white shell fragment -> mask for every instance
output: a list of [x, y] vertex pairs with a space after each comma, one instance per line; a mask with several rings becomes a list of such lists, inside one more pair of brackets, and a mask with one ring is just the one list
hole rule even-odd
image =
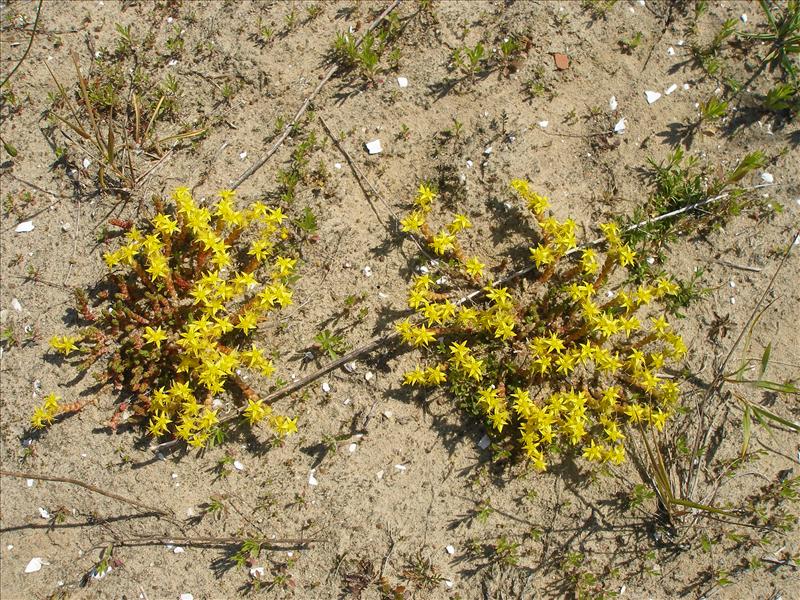
[[484, 155], [488, 156], [492, 153], [493, 149], [491, 146], [489, 146], [485, 148], [483, 152]]
[[617, 133], [622, 133], [626, 128], [625, 118], [621, 118], [615, 125], [614, 128], [614, 132]]
[[316, 486], [318, 485], [318, 481], [315, 476], [315, 470], [311, 470], [311, 471], [308, 478], [308, 484], [311, 486]]
[[177, 546], [172, 549], [174, 554], [180, 554], [185, 553], [185, 551], [183, 547]]
[[491, 442], [490, 438], [486, 435], [484, 435], [478, 442], [479, 449], [480, 448], [484, 450], [488, 448], [490, 446]]
[[774, 182], [774, 178], [772, 174], [768, 172], [765, 172], [761, 174], [761, 178], [765, 183], [769, 183], [770, 184]]
[[665, 91], [665, 95], [669, 95], [676, 91], [678, 86], [674, 83], [668, 87]]
[[549, 121], [545, 120], [543, 120], [536, 123], [538, 124], [540, 128], [544, 129], [548, 127], [549, 125]]
[[671, 45], [667, 50], [667, 54], [670, 56], [674, 56], [676, 54], [675, 50]]
[[331, 388], [330, 384], [327, 381], [322, 383], [321, 388], [324, 393], [330, 393], [331, 389]]
[[88, 158], [84, 158], [82, 162], [82, 164], [84, 168], [88, 168], [92, 163], [92, 161]]
[[20, 302], [17, 298], [12, 298], [11, 302], [11, 306], [15, 311], [20, 312], [22, 311], [22, 306]]
[[33, 557], [29, 562], [25, 568], [24, 572], [27, 574], [30, 573], [37, 572], [42, 569], [43, 562], [40, 557]]
[[233, 465], [235, 469], [240, 471], [244, 469], [244, 465], [238, 460], [233, 461]]
[[398, 76], [397, 79], [398, 86], [401, 88], [406, 88], [408, 85], [408, 80], [406, 77]]
[[50, 519], [51, 517], [50, 513], [44, 508], [39, 506], [38, 510], [41, 518], [44, 519]]
[[23, 233], [30, 232], [34, 230], [34, 225], [32, 221], [26, 221], [18, 224], [15, 229], [15, 233]]
[[357, 450], [358, 446], [356, 443], [351, 443], [348, 448], [349, 453], [353, 453]]
[[374, 375], [371, 371], [367, 371], [364, 377], [366, 381], [371, 381], [373, 378], [374, 380]]
[[179, 600], [194, 600], [194, 596], [190, 593], [183, 593], [179, 595]]
[[370, 155], [378, 154], [382, 152], [383, 150], [381, 142], [379, 139], [376, 139], [366, 143], [366, 147]]
[[407, 468], [405, 465], [401, 464], [396, 464], [395, 467], [395, 469], [401, 472], [403, 472], [407, 470]]
[[265, 568], [263, 567], [252, 567], [249, 572], [251, 577], [255, 579], [259, 579], [263, 577], [265, 574]]
[[348, 362], [343, 365], [344, 370], [349, 373], [354, 373], [356, 370], [356, 363], [353, 361], [349, 362]]
[[455, 553], [455, 549], [453, 545], [447, 545], [445, 548], [446, 552], [450, 555], [452, 555]]
[[647, 90], [645, 93], [646, 99], [649, 104], [653, 104], [655, 102], [661, 97], [661, 93], [653, 91]]
[[245, 160], [247, 156], [248, 155], [246, 151], [244, 151], [239, 154], [240, 161], [241, 160]]
[[371, 277], [373, 273], [371, 268], [370, 266], [366, 266], [363, 268], [363, 272], [366, 277]]
[[747, 23], [748, 19], [747, 15], [746, 14], [742, 14], [740, 17], [740, 18], [743, 23]]
[[618, 104], [617, 100], [615, 96], [611, 96], [610, 100], [609, 101], [609, 106], [610, 110], [614, 111], [618, 108]]

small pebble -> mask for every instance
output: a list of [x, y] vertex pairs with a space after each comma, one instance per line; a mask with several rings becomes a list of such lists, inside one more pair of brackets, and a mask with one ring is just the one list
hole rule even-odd
[[338, 170], [340, 170], [342, 168], [342, 164], [338, 162], [334, 164], [334, 168]]
[[265, 568], [263, 567], [252, 567], [249, 572], [251, 577], [255, 579], [259, 579], [263, 577], [265, 573]]
[[82, 164], [84, 168], [88, 168], [92, 163], [92, 161], [88, 158], [84, 158], [82, 162]]
[[452, 588], [454, 585], [453, 581], [448, 579], [444, 579], [443, 582], [447, 588]]
[[27, 574], [40, 571], [42, 567], [43, 563], [42, 559], [38, 557], [33, 557], [29, 562], [25, 568], [24, 572]]
[[736, 287], [736, 283], [732, 280], [730, 282], [729, 280], [729, 285], [731, 288], [735, 288]]
[[384, 472], [385, 471], [381, 470], [376, 473], [376, 477], [378, 480], [382, 480], [384, 476]]
[[648, 90], [644, 92], [646, 97], [646, 99], [649, 104], [653, 104], [655, 102], [661, 97], [661, 93], [653, 91]]
[[408, 85], [408, 79], [405, 77], [399, 76], [401, 77], [397, 77], [397, 82], [400, 88], [406, 88]]
[[239, 154], [240, 161], [241, 160], [245, 160], [247, 156], [247, 152], [245, 151], [244, 151]]
[[668, 87], [665, 91], [665, 95], [669, 95], [676, 91], [678, 86], [674, 83]]
[[746, 14], [742, 14], [740, 17], [740, 18], [743, 23], [747, 23], [748, 19], [747, 15]]
[[358, 446], [356, 443], [351, 443], [348, 447], [348, 451], [351, 453], [353, 453], [357, 450]]
[[393, 413], [391, 410], [387, 410], [382, 413], [382, 415], [387, 419], [389, 419], [393, 417]]
[[483, 154], [487, 156], [491, 154], [493, 150], [494, 149], [490, 146], [484, 149]]
[[690, 85], [688, 83], [684, 83], [682, 87], [683, 87], [684, 90], [688, 90], [690, 89]]
[[50, 519], [51, 515], [50, 514], [45, 508], [39, 506], [38, 510], [41, 518], [44, 519]]
[[244, 469], [244, 465], [238, 460], [235, 460], [233, 463], [234, 468], [239, 471], [241, 471]]
[[64, 222], [66, 223], [62, 223], [61, 228], [63, 232], [67, 232], [71, 230], [72, 227], [70, 223], [68, 222]]
[[622, 133], [626, 128], [626, 119], [622, 118], [615, 124], [614, 128], [614, 132], [617, 133]]
[[403, 472], [407, 470], [407, 468], [405, 465], [401, 464], [396, 464], [395, 467], [396, 470]]
[[736, 301], [735, 297], [731, 297], [730, 299], [730, 303], [733, 305], [735, 305]]
[[177, 546], [173, 548], [173, 553], [176, 554], [180, 554], [185, 553], [185, 551], [183, 547]]
[[26, 479], [26, 484], [28, 488], [33, 487], [34, 483], [34, 480], [32, 479]]
[[653, 265], [655, 262], [655, 258], [651, 256], [650, 256], [646, 258], [646, 262], [650, 265]]
[[609, 106], [610, 110], [614, 111], [618, 108], [618, 104], [617, 100], [615, 96], [611, 96], [610, 100], [609, 101]]
[[675, 52], [674, 48], [670, 46], [667, 50], [667, 54], [670, 56], [674, 56], [676, 52]]
[[22, 306], [18, 299], [16, 298], [12, 298], [11, 302], [11, 306], [15, 311], [20, 312], [22, 311]]
[[466, 163], [467, 168], [472, 168], [473, 164], [474, 164], [472, 160], [467, 160]]
[[312, 470], [309, 475], [308, 480], [308, 484], [311, 486], [316, 486], [318, 485], [318, 481], [315, 476], [315, 470]]
[[12, 544], [8, 544], [7, 546], [7, 550], [9, 551], [13, 550], [14, 546]]
[[536, 123], [538, 124], [540, 128], [545, 129], [549, 126], [549, 121], [545, 120], [543, 120]]
[[15, 233], [24, 233], [33, 231], [35, 227], [32, 221], [26, 221], [18, 224], [15, 229]]
[[374, 375], [371, 371], [367, 371], [364, 376], [366, 381], [371, 381], [374, 377]]
[[768, 172], [765, 172], [761, 174], [761, 178], [763, 182], [770, 184], [774, 182], [774, 178], [772, 174]]
[[370, 266], [366, 266], [363, 268], [363, 272], [366, 277], [371, 277], [373, 273], [371, 268]]
[[381, 142], [379, 139], [376, 139], [366, 143], [366, 147], [370, 155], [378, 154], [382, 152], [383, 150]]
[[490, 446], [491, 442], [490, 438], [486, 435], [484, 435], [478, 442], [479, 449], [480, 448], [484, 450], [488, 448]]
[[447, 545], [445, 549], [448, 554], [452, 555], [455, 553], [455, 549], [453, 545]]
[[179, 595], [179, 600], [194, 600], [194, 596], [190, 593], [183, 593]]
[[330, 393], [331, 389], [331, 388], [330, 384], [327, 381], [322, 383], [321, 388], [324, 393]]
[[354, 373], [356, 370], [356, 364], [353, 360], [352, 362], [348, 362], [343, 365], [344, 370], [349, 373]]

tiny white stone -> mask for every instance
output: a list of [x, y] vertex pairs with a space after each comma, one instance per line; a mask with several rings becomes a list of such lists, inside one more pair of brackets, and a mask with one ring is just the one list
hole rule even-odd
[[490, 437], [489, 439], [488, 435], [484, 435], [478, 442], [478, 446], [482, 449], [486, 449], [490, 446], [491, 442]]
[[349, 373], [354, 373], [356, 370], [356, 363], [353, 361], [349, 362], [346, 362], [343, 366], [344, 370]]
[[665, 95], [669, 95], [676, 91], [678, 86], [676, 86], [678, 85], [673, 83], [664, 91]]
[[346, 398], [343, 400], [343, 404], [345, 405], [349, 405], [352, 403], [352, 399], [350, 398]]
[[455, 549], [453, 545], [447, 545], [445, 548], [447, 553], [451, 555], [452, 555], [455, 553]]
[[50, 519], [51, 515], [50, 514], [45, 508], [39, 506], [38, 510], [41, 518], [44, 519]]
[[407, 468], [405, 465], [401, 464], [396, 464], [395, 467], [397, 470], [402, 472], [407, 470]]
[[350, 453], [354, 453], [356, 451], [358, 447], [356, 443], [351, 443], [348, 448], [348, 450]]
[[743, 23], [747, 23], [748, 19], [747, 15], [746, 14], [742, 14], [740, 17], [740, 18]]
[[33, 487], [34, 483], [34, 480], [32, 479], [26, 479], [26, 484], [28, 488]]
[[334, 164], [334, 168], [338, 170], [340, 170], [342, 168], [342, 164], [338, 162]]
[[84, 158], [82, 162], [82, 164], [84, 168], [88, 168], [92, 163], [92, 161], [88, 158]]
[[171, 473], [172, 480], [173, 479], [177, 479], [178, 476], [177, 473]]
[[671, 46], [667, 49], [667, 54], [670, 56], [674, 56], [676, 52], [675, 53], [675, 49]]
[[400, 88], [406, 88], [408, 85], [408, 79], [405, 77], [401, 76], [397, 77], [397, 82]]
[[609, 101], [609, 106], [610, 110], [614, 111], [618, 108], [618, 104], [617, 100], [615, 96], [611, 96], [610, 100]]
[[493, 150], [494, 149], [490, 146], [489, 146], [484, 149], [483, 154], [487, 156], [491, 154]]
[[244, 465], [238, 460], [235, 460], [233, 463], [234, 468], [237, 470], [241, 471], [244, 469]]
[[371, 277], [373, 273], [372, 274], [372, 270], [370, 266], [366, 266], [363, 268], [363, 272], [366, 277]]
[[389, 419], [393, 417], [393, 413], [391, 410], [387, 410], [382, 413], [385, 418]]
[[33, 557], [29, 562], [25, 568], [24, 572], [27, 574], [30, 573], [37, 572], [41, 569], [43, 564], [42, 559], [38, 557]]
[[453, 581], [448, 579], [444, 579], [443, 582], [447, 588], [452, 588], [454, 585]]
[[32, 231], [34, 229], [34, 225], [32, 221], [26, 221], [18, 224], [15, 229], [15, 233], [24, 233]]
[[244, 151], [239, 154], [240, 161], [246, 159], [247, 155], [247, 153], [248, 152]]
[[330, 393], [331, 389], [331, 388], [330, 384], [327, 381], [322, 383], [321, 388], [324, 393]]
[[690, 89], [690, 85], [688, 83], [684, 83], [682, 87], [683, 87], [684, 90], [688, 90]]
[[384, 475], [384, 471], [382, 470], [380, 470], [376, 473], [376, 477], [378, 480], [382, 480]]
[[255, 579], [259, 579], [264, 576], [265, 572], [265, 568], [263, 567], [252, 567], [249, 572], [251, 577]]
[[72, 227], [70, 223], [68, 222], [64, 222], [66, 223], [62, 223], [61, 228], [63, 232], [68, 232]]
[[622, 118], [615, 124], [614, 128], [614, 132], [617, 133], [622, 133], [626, 128], [626, 119]]
[[311, 471], [308, 478], [308, 484], [311, 486], [316, 486], [318, 485], [318, 481], [315, 476], [315, 470], [311, 470]]
[[655, 258], [651, 256], [650, 256], [646, 258], [646, 262], [650, 265], [653, 265], [655, 262]]
[[378, 295], [380, 299], [384, 300], [388, 298], [388, 294], [382, 292], [378, 292]]
[[374, 375], [371, 371], [367, 371], [364, 376], [366, 381], [371, 381], [374, 377]]
[[168, 62], [168, 66], [172, 67], [173, 66], [177, 65], [178, 61], [175, 59], [173, 59]]
[[12, 544], [8, 544], [7, 546], [7, 550], [9, 551], [13, 550], [14, 546]]
[[472, 168], [473, 164], [474, 164], [472, 160], [467, 160], [466, 163], [467, 168]]
[[194, 600], [194, 596], [190, 593], [183, 593], [179, 595], [179, 600]]
[[540, 128], [544, 129], [548, 127], [549, 123], [550, 122], [546, 120], [542, 120], [537, 123], [538, 124]]
[[768, 172], [765, 172], [761, 174], [761, 179], [766, 183], [770, 183], [770, 184], [774, 182], [774, 178], [772, 174]]
[[645, 0], [638, 0], [638, 2], [641, 6], [645, 6]]
[[366, 147], [370, 155], [378, 154], [382, 152], [383, 150], [381, 142], [379, 139], [376, 139], [366, 143]]
[[18, 299], [16, 298], [12, 298], [11, 302], [11, 306], [15, 311], [20, 312], [22, 311], [22, 306]]
[[174, 21], [173, 17], [169, 16], [168, 18], [167, 16], [167, 23], [170, 24]]
[[677, 43], [678, 46], [683, 46], [685, 43], [685, 41], [683, 40], [679, 40]]
[[733, 306], [736, 302], [736, 301], [735, 297], [730, 297], [730, 302]]
[[177, 546], [175, 548], [174, 546], [173, 552], [174, 554], [178, 554], [185, 553], [185, 551], [183, 547]]
[[646, 99], [649, 104], [653, 104], [655, 102], [661, 97], [661, 93], [653, 91], [647, 90], [645, 93]]

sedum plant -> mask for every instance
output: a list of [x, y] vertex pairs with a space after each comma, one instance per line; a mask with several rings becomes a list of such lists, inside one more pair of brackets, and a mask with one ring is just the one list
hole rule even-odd
[[[151, 437], [171, 437], [202, 448], [220, 431], [220, 418], [227, 420], [239, 413], [251, 426], [265, 421], [279, 438], [296, 431], [296, 420], [274, 413], [245, 380], [254, 373], [267, 378], [275, 371], [272, 362], [251, 338], [268, 315], [292, 304], [292, 293], [289, 287], [297, 259], [284, 253], [284, 242], [289, 236], [282, 210], [255, 201], [242, 211], [234, 209], [235, 192], [224, 189], [209, 207], [196, 202], [187, 188], [175, 189], [168, 209], [157, 199], [155, 216], [140, 228], [129, 222], [112, 222], [124, 230], [125, 244], [103, 256], [109, 271], [100, 298], [108, 304], [100, 311], [90, 308], [86, 292], [76, 291], [78, 311], [87, 326], [77, 334], [52, 337], [50, 347], [66, 356], [79, 357], [78, 366], [84, 372], [102, 359], [106, 367], [96, 375], [100, 382], [131, 393], [130, 400], [120, 403], [111, 423], [113, 428], [126, 409], [146, 422]], [[36, 411], [31, 421], [34, 428], [46, 427], [60, 411], [52, 398]], [[229, 415], [220, 415], [224, 395], [230, 394], [237, 411]]]
[[[467, 216], [437, 210], [435, 190], [421, 184], [411, 212], [401, 222], [402, 230], [415, 237], [421, 246], [437, 256], [423, 272], [414, 276], [408, 291], [408, 303], [417, 315], [396, 325], [402, 341], [420, 350], [426, 361], [404, 375], [404, 384], [411, 386], [445, 386], [469, 412], [483, 418], [499, 452], [521, 451], [540, 472], [547, 469], [549, 454], [574, 450], [591, 462], [620, 464], [625, 458], [626, 427], [661, 430], [679, 402], [679, 386], [663, 370], [669, 363], [681, 360], [687, 350], [680, 335], [673, 331], [657, 304], [678, 292], [678, 285], [663, 276], [633, 289], [616, 270], [633, 264], [637, 254], [623, 241], [617, 224], [601, 224], [607, 248], [603, 254], [590, 247], [578, 248], [574, 220], [559, 221], [548, 214], [549, 200], [533, 191], [527, 181], [513, 180], [510, 185], [526, 204], [541, 231], [539, 243], [530, 248], [530, 259], [535, 265], [532, 281], [516, 289], [491, 283], [479, 258], [466, 255], [457, 237], [472, 225]], [[481, 285], [482, 293], [456, 300], [459, 291]]]

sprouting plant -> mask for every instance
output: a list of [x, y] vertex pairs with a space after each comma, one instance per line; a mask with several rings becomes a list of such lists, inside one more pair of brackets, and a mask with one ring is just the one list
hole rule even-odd
[[246, 539], [240, 546], [239, 548], [232, 558], [235, 564], [239, 567], [243, 567], [258, 559], [262, 549], [262, 544], [256, 540], [250, 539]]
[[699, 123], [708, 125], [717, 121], [724, 117], [726, 115], [728, 107], [728, 102], [720, 99], [713, 95], [706, 100], [707, 101], [700, 102], [700, 112]]
[[465, 47], [454, 50], [452, 57], [452, 62], [458, 69], [472, 80], [482, 70], [485, 59], [485, 49], [482, 43], [478, 42], [473, 48]]
[[326, 354], [332, 359], [338, 358], [340, 354], [346, 350], [347, 346], [342, 336], [332, 333], [330, 330], [326, 329], [317, 333], [314, 339], [319, 349]]
[[256, 32], [249, 37], [253, 40], [260, 46], [263, 47], [271, 43], [275, 34], [274, 28], [264, 22], [260, 16], [259, 16], [257, 20]]
[[[534, 281], [517, 290], [489, 281], [480, 258], [466, 255], [457, 238], [460, 232], [473, 226], [465, 215], [455, 214], [435, 230], [432, 223], [437, 192], [421, 184], [412, 211], [400, 224], [440, 259], [426, 274], [414, 276], [407, 301], [418, 317], [400, 322], [396, 328], [404, 342], [424, 352], [426, 363], [407, 372], [403, 383], [412, 386], [448, 386], [465, 410], [484, 420], [497, 449], [520, 450], [540, 472], [547, 468], [548, 454], [575, 449], [589, 462], [620, 464], [625, 458], [626, 427], [661, 430], [678, 405], [681, 392], [676, 381], [663, 375], [664, 366], [682, 359], [688, 348], [656, 306], [678, 292], [678, 286], [664, 275], [630, 289], [615, 276], [616, 269], [634, 264], [636, 252], [624, 242], [617, 224], [601, 225], [608, 248], [604, 255], [590, 247], [578, 248], [573, 220], [560, 221], [546, 214], [550, 201], [530, 189], [526, 180], [512, 180], [511, 186], [532, 212], [541, 232], [538, 242], [530, 247]], [[471, 294], [467, 303], [453, 298], [460, 288], [480, 285], [481, 295]]]
[[735, 33], [736, 29], [737, 19], [731, 18], [724, 22], [720, 29], [708, 45], [704, 46], [694, 45], [692, 48], [693, 55], [702, 68], [710, 75], [716, 75], [721, 70], [722, 66], [720, 55], [723, 43]]
[[637, 31], [635, 35], [628, 39], [620, 39], [618, 43], [622, 49], [625, 54], [632, 54], [634, 50], [640, 46], [643, 39], [643, 34], [641, 31]]
[[738, 36], [745, 39], [759, 40], [763, 43], [767, 43], [769, 50], [763, 60], [762, 64], [768, 64], [774, 67], [780, 66], [786, 76], [790, 77], [793, 83], [798, 84], [798, 69], [797, 58], [800, 54], [800, 0], [788, 0], [782, 11], [777, 9], [777, 3], [773, 3], [766, 0], [759, 0], [760, 7], [767, 19], [770, 31], [762, 33], [737, 32]]
[[[118, 408], [111, 421], [114, 428], [122, 412], [129, 408], [146, 426], [151, 437], [179, 439], [194, 447], [204, 447], [219, 436], [222, 422], [240, 417], [252, 426], [265, 421], [279, 438], [296, 431], [296, 420], [275, 413], [244, 380], [246, 370], [269, 378], [275, 368], [262, 349], [252, 342], [252, 335], [270, 314], [292, 304], [292, 293], [287, 284], [292, 279], [297, 259], [287, 253], [282, 241], [288, 237], [283, 211], [258, 201], [241, 210], [236, 210], [234, 191], [222, 190], [214, 203], [199, 206], [187, 188], [177, 188], [172, 195], [169, 209], [156, 199], [156, 214], [140, 228], [131, 222], [115, 221], [111, 223], [125, 231], [126, 244], [103, 255], [109, 271], [104, 282], [109, 290], [98, 298], [108, 302], [99, 312], [91, 307], [85, 291], [76, 291], [77, 311], [87, 326], [73, 335], [55, 336], [50, 342], [54, 351], [77, 358], [79, 370], [86, 371], [98, 362], [106, 366], [96, 376], [99, 382], [131, 394]], [[34, 427], [47, 426], [55, 413], [46, 403], [33, 417]], [[226, 414], [221, 414], [222, 398], [229, 394], [232, 402]]]
[[306, 7], [306, 13], [309, 20], [314, 20], [323, 13], [323, 7], [319, 4], [313, 4]]

